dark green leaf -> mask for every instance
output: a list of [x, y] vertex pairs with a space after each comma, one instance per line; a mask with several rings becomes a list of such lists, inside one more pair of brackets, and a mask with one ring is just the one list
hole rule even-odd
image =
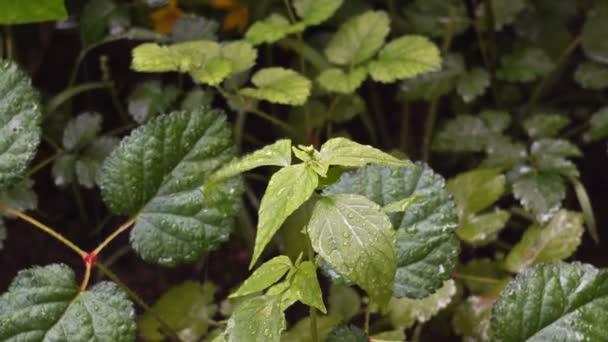
[[589, 137], [594, 141], [602, 139], [608, 136], [608, 107], [602, 108], [591, 116], [590, 123]]
[[465, 71], [463, 59], [461, 55], [457, 54], [447, 54], [443, 59], [443, 64], [441, 70], [421, 75], [412, 79], [405, 80], [401, 83], [399, 97], [403, 100], [430, 100], [436, 96], [441, 96], [447, 94], [454, 89], [459, 76]]
[[570, 119], [565, 116], [557, 114], [544, 114], [540, 115], [536, 115], [526, 118], [523, 123], [523, 126], [527, 134], [532, 138], [546, 138], [555, 136], [565, 127], [570, 123]]
[[581, 39], [581, 46], [587, 57], [597, 62], [605, 64], [608, 62], [608, 43], [605, 38], [605, 35], [608, 30], [608, 3], [599, 0], [592, 9], [588, 11], [586, 20], [582, 30]]
[[64, 0], [30, 0], [26, 1], [18, 0], [5, 0], [0, 3], [0, 24], [8, 25], [29, 23], [46, 21], [63, 19], [66, 18], [68, 14], [64, 5]]
[[110, 18], [120, 9], [113, 0], [89, 0], [83, 8], [80, 19], [80, 36], [83, 46], [88, 47], [102, 40], [109, 32]]
[[565, 186], [562, 178], [558, 175], [550, 173], [532, 173], [524, 176], [517, 180], [513, 185], [513, 194], [520, 202], [524, 208], [532, 213], [538, 222], [543, 223], [548, 222], [555, 213], [560, 209], [562, 200], [565, 198]]
[[501, 197], [505, 190], [506, 180], [500, 169], [476, 169], [460, 174], [448, 181], [447, 185], [447, 189], [454, 197], [454, 199], [459, 208], [461, 218], [465, 217], [469, 214], [475, 214], [487, 208], [493, 204]]
[[490, 322], [492, 307], [494, 303], [494, 300], [488, 298], [475, 296], [469, 296], [466, 301], [458, 305], [454, 314], [452, 322], [455, 331], [458, 335], [463, 337], [464, 341], [471, 342], [483, 342], [491, 340]]
[[347, 322], [349, 321], [360, 312], [361, 300], [357, 291], [350, 287], [342, 285], [332, 284], [329, 291], [329, 314], [341, 317], [343, 321]]
[[582, 87], [586, 89], [595, 90], [600, 90], [604, 89], [608, 87], [608, 67], [602, 64], [594, 62], [588, 61], [589, 62], [584, 62], [578, 65], [574, 75], [574, 78], [578, 84]]
[[442, 37], [449, 28], [455, 36], [462, 33], [469, 27], [469, 21], [464, 4], [460, 1], [432, 0], [417, 0], [407, 4], [403, 11], [408, 24], [414, 32], [439, 38]]
[[[504, 26], [513, 22], [521, 11], [526, 7], [526, 0], [493, 0], [490, 2], [484, 2], [477, 7], [477, 12], [480, 18], [482, 24], [486, 23], [485, 13], [486, 13], [484, 6], [487, 4], [491, 4], [494, 17], [494, 29], [499, 32]], [[484, 24], [484, 28], [488, 29]]]
[[27, 178], [7, 188], [0, 190], [0, 202], [13, 208], [23, 212], [28, 210], [32, 210], [36, 209], [38, 202], [38, 198], [32, 187], [33, 187], [34, 183], [31, 179]]
[[[542, 49], [536, 48], [527, 48], [520, 50], [515, 50], [512, 54], [503, 56], [501, 59], [501, 66], [496, 75], [503, 80], [510, 81], [529, 82], [548, 74], [554, 69], [555, 65]], [[503, 0], [506, 1], [513, 1], [511, 0]]]
[[477, 67], [471, 70], [459, 78], [457, 86], [457, 90], [460, 95], [465, 102], [471, 102], [477, 97], [482, 95], [490, 84], [489, 75], [485, 69]]
[[487, 154], [487, 158], [481, 164], [482, 167], [498, 167], [506, 169], [516, 166], [526, 161], [528, 157], [526, 146], [518, 142], [513, 142], [510, 138], [502, 136], [498, 136], [488, 142], [485, 149]]
[[63, 145], [67, 151], [77, 151], [89, 144], [94, 140], [101, 130], [102, 117], [100, 113], [86, 112], [69, 121], [65, 128], [63, 136]]
[[160, 81], [154, 80], [141, 83], [128, 97], [128, 111], [131, 116], [136, 122], [141, 124], [154, 117], [162, 113], [166, 112], [169, 107], [175, 102], [179, 94], [179, 90], [174, 86], [170, 85], [163, 87]]
[[482, 151], [485, 147], [492, 139], [496, 134], [490, 131], [485, 122], [478, 117], [470, 115], [460, 115], [455, 118], [447, 122], [437, 134], [433, 142], [433, 149], [438, 151], [447, 152], [473, 152]]
[[274, 284], [279, 280], [292, 268], [292, 264], [290, 260], [287, 256], [278, 256], [261, 265], [239, 288], [238, 290], [230, 295], [230, 298], [233, 298], [243, 296], [262, 291]]

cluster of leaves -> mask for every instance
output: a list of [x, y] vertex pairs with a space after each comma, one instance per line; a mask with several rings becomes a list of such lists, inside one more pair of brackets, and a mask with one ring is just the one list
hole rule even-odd
[[[401, 4], [390, 1], [386, 12], [366, 0], [294, 0], [265, 11], [238, 40], [221, 40], [216, 20], [182, 12], [175, 1], [149, 0], [128, 5], [114, 0], [88, 0], [80, 12], [79, 40], [82, 46], [75, 70], [91, 50], [120, 39], [147, 41], [132, 49], [131, 70], [148, 73], [177, 73], [177, 86], [154, 75], [127, 92], [124, 110], [106, 60], [101, 58], [102, 82], [71, 87], [42, 103], [26, 74], [13, 62], [0, 61], [0, 250], [7, 233], [5, 219], [23, 218], [65, 243], [85, 259], [85, 277], [79, 288], [72, 269], [60, 263], [21, 271], [0, 299], [0, 340], [84, 340], [135, 341], [137, 334], [146, 340], [219, 341], [404, 341], [411, 332], [417, 341], [425, 328], [446, 319], [465, 341], [606, 340], [608, 272], [578, 262], [565, 263], [581, 245], [586, 227], [593, 241], [600, 242], [592, 207], [575, 159], [583, 157], [583, 146], [608, 138], [608, 108], [581, 104], [575, 112], [543, 97], [562, 77], [575, 91], [600, 97], [606, 83], [608, 52], [603, 39], [607, 31], [608, 4], [577, 5], [567, 0], [467, 1], [416, 0]], [[247, 188], [249, 197], [256, 197], [245, 179], [261, 166], [273, 168], [260, 201], [250, 200], [258, 216], [249, 269], [257, 268], [219, 305], [216, 298], [217, 284], [187, 281], [171, 288], [138, 318], [129, 297], [142, 304], [101, 262], [96, 265], [113, 280], [87, 286], [98, 253], [119, 234], [130, 228], [130, 246], [144, 261], [167, 267], [199, 261], [229, 239], [236, 217], [250, 215], [240, 198]], [[32, 175], [51, 162], [55, 185], [98, 189], [109, 213], [130, 218], [89, 254], [23, 212], [37, 208]], [[333, 132], [333, 124], [345, 126], [359, 116], [373, 144], [382, 141], [387, 149], [394, 147], [385, 125], [394, 118], [380, 102], [394, 100], [377, 92], [377, 83], [388, 84], [403, 114], [400, 136], [408, 135], [410, 110], [428, 109], [420, 155], [425, 162], [409, 162], [415, 155], [402, 137], [402, 151], [391, 153], [348, 139], [358, 134], [356, 129]], [[0, 4], [0, 24], [16, 24], [64, 18], [67, 14], [62, 0], [32, 0], [22, 4]], [[72, 116], [68, 100], [81, 92], [106, 87], [125, 126], [104, 133], [102, 124], [109, 116], [88, 110]], [[248, 137], [258, 149], [238, 157], [247, 133], [245, 113], [253, 114], [279, 127], [289, 138]], [[258, 55], [271, 55], [274, 45], [293, 53], [300, 61], [298, 70], [288, 63], [260, 63]], [[455, 162], [456, 175], [446, 180], [429, 166], [430, 152]], [[31, 169], [43, 133], [56, 154]], [[284, 312], [297, 305], [310, 307], [310, 315], [290, 325]], [[210, 108], [221, 103], [237, 114], [234, 127], [223, 111]], [[580, 34], [572, 34], [569, 26], [583, 15]], [[571, 69], [568, 60], [581, 49], [580, 63]], [[150, 29], [141, 14], [149, 14], [156, 31]], [[370, 326], [370, 317], [384, 317]], [[350, 324], [364, 320], [363, 329]], [[461, 249], [470, 257], [459, 260]]]

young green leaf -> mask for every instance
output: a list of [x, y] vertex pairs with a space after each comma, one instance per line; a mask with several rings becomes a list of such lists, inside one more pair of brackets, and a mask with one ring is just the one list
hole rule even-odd
[[250, 342], [257, 342], [261, 341], [274, 342], [279, 342], [281, 339], [281, 334], [286, 328], [286, 322], [281, 305], [280, 298], [271, 296], [262, 296], [248, 299], [238, 306], [231, 316], [228, 322], [226, 331], [227, 341]]
[[286, 69], [279, 67], [272, 67], [259, 70], [252, 76], [252, 83], [258, 88], [244, 88], [239, 91], [240, 94], [257, 99], [269, 101], [269, 102], [295, 106], [304, 104], [309, 96], [311, 91], [311, 82], [307, 78], [292, 70]]
[[591, 341], [600, 341], [605, 339], [608, 320], [606, 297], [608, 296], [608, 272], [596, 269], [589, 265], [577, 263], [558, 263], [554, 264], [543, 264], [520, 274], [507, 288], [493, 307], [491, 326], [495, 340], [508, 341], [551, 341], [555, 340], [572, 341], [582, 340]]
[[332, 138], [322, 145], [319, 155], [319, 161], [326, 162], [332, 165], [338, 165], [352, 167], [360, 167], [370, 163], [389, 166], [404, 167], [412, 166], [413, 164], [409, 162], [400, 160], [388, 154], [368, 145], [362, 145], [346, 138]]
[[414, 203], [419, 200], [423, 198], [423, 196], [419, 195], [418, 196], [414, 196], [408, 197], [398, 201], [392, 202], [382, 207], [382, 211], [388, 214], [391, 213], [404, 212]]
[[588, 11], [586, 20], [582, 30], [581, 39], [581, 46], [587, 57], [597, 62], [605, 64], [608, 59], [608, 46], [604, 38], [606, 33], [608, 30], [608, 3], [600, 1], [596, 3], [592, 9]]
[[293, 277], [292, 283], [289, 291], [293, 293], [294, 298], [309, 306], [315, 307], [323, 313], [327, 313], [323, 300], [323, 296], [318, 279], [315, 265], [311, 261], [306, 261], [299, 265]]
[[40, 139], [41, 131], [39, 125], [41, 117], [40, 107], [38, 103], [38, 95], [32, 87], [30, 78], [12, 62], [0, 60], [0, 163], [1, 167], [0, 174], [0, 189], [6, 188], [18, 182], [25, 172], [29, 163], [34, 157]]
[[408, 197], [421, 196], [420, 200], [414, 202], [406, 212], [391, 214], [393, 225], [398, 229], [397, 252], [398, 257], [394, 288], [394, 297], [424, 298], [442, 286], [445, 280], [449, 279], [456, 262], [459, 249], [458, 240], [454, 234], [458, 221], [455, 205], [449, 194], [445, 189], [445, 180], [426, 166], [417, 163], [415, 167], [398, 169], [373, 165], [367, 166], [352, 172], [344, 173], [339, 181], [325, 190], [323, 194], [352, 193], [363, 195], [380, 205], [385, 205]]
[[135, 309], [126, 294], [113, 283], [107, 282], [100, 283], [81, 293], [75, 281], [73, 271], [65, 265], [55, 264], [43, 267], [38, 266], [19, 272], [10, 285], [7, 292], [0, 296], [0, 341], [104, 341], [131, 342], [135, 340]]
[[170, 266], [195, 260], [227, 239], [234, 216], [238, 211], [241, 188], [239, 179], [233, 179], [214, 189], [213, 199], [204, 195], [203, 185], [207, 177], [220, 166], [228, 162], [235, 154], [230, 131], [225, 121], [225, 115], [219, 111], [203, 108], [190, 112], [174, 112], [168, 115], [158, 117], [132, 132], [104, 162], [100, 182], [104, 201], [114, 213], [138, 216], [131, 234], [131, 244], [144, 260]]
[[259, 221], [254, 250], [250, 265], [250, 269], [254, 265], [267, 245], [286, 219], [291, 214], [310, 198], [318, 184], [318, 175], [307, 164], [303, 163], [302, 164], [292, 165], [284, 167], [273, 175], [270, 180], [261, 202], [259, 210]]
[[488, 73], [485, 69], [478, 67], [472, 69], [467, 73], [462, 75], [458, 80], [457, 86], [457, 90], [464, 102], [470, 102], [479, 96], [483, 95], [485, 91], [490, 84], [490, 78]]
[[467, 243], [475, 246], [484, 245], [495, 240], [497, 238], [498, 234], [505, 226], [510, 217], [510, 213], [507, 211], [498, 209], [492, 212], [478, 215], [470, 215], [463, 219], [459, 227], [456, 232], [460, 239]]
[[293, 6], [297, 14], [303, 21], [307, 25], [318, 25], [330, 18], [342, 4], [344, 0], [293, 0]]
[[316, 202], [308, 227], [308, 231], [314, 250], [335, 268], [364, 289], [376, 303], [382, 306], [386, 305], [392, 293], [396, 267], [396, 246], [395, 235], [389, 219], [377, 204], [360, 195], [348, 194], [338, 194], [323, 197]]
[[230, 298], [233, 298], [243, 296], [262, 291], [274, 284], [284, 276], [293, 266], [290, 259], [286, 256], [278, 256], [261, 265], [239, 288], [238, 290], [230, 295]]
[[558, 135], [558, 133], [570, 123], [570, 119], [564, 115], [554, 114], [542, 114], [528, 117], [523, 121], [523, 126], [527, 134], [532, 138], [549, 138]]
[[608, 87], [608, 67], [602, 64], [594, 62], [589, 61], [579, 64], [575, 72], [574, 77], [575, 81], [583, 88], [591, 90], [600, 90], [604, 89]]
[[565, 186], [562, 179], [559, 175], [550, 173], [533, 173], [524, 176], [513, 183], [513, 196], [519, 200], [526, 210], [530, 211], [535, 217], [538, 222], [543, 223], [548, 222], [555, 213], [560, 209], [562, 200], [565, 198]]
[[198, 340], [209, 330], [209, 323], [213, 318], [219, 307], [214, 302], [214, 296], [217, 288], [211, 283], [206, 283], [202, 284], [192, 281], [187, 281], [171, 288], [162, 295], [156, 302], [152, 308], [154, 314], [148, 311], [142, 315], [138, 322], [139, 335], [147, 341], [156, 342], [165, 341], [168, 337], [164, 331], [162, 326], [157, 320], [156, 315], [169, 325], [185, 341], [191, 341]]
[[392, 41], [385, 45], [380, 51], [377, 59], [370, 62], [369, 67], [370, 74], [373, 79], [380, 82], [388, 83], [403, 79], [412, 78], [422, 74], [440, 70], [441, 64], [441, 60], [439, 50], [434, 43], [424, 36], [406, 35]]
[[384, 11], [368, 11], [360, 15], [351, 18], [344, 22], [329, 42], [325, 50], [325, 53], [330, 62], [340, 65], [357, 65], [364, 62], [374, 56], [382, 46], [389, 32], [389, 17]]
[[497, 73], [498, 78], [508, 81], [529, 82], [546, 75], [553, 71], [555, 65], [546, 53], [539, 48], [526, 48], [521, 50], [515, 50], [512, 54], [503, 56], [501, 59], [501, 66]]
[[451, 302], [452, 298], [456, 292], [456, 287], [453, 280], [447, 280], [440, 289], [428, 297], [421, 299], [399, 298], [392, 298], [387, 309], [390, 321], [393, 326], [399, 328], [408, 328], [417, 322], [426, 322], [444, 308]]
[[496, 202], [505, 192], [506, 180], [500, 169], [475, 169], [458, 175], [447, 182], [447, 190], [453, 195], [460, 212], [460, 217], [465, 217], [469, 214], [475, 214], [487, 208]]
[[175, 58], [168, 46], [160, 46], [155, 43], [144, 43], [139, 45], [132, 50], [132, 61], [131, 68], [136, 71], [143, 72], [165, 72], [177, 70], [177, 66], [174, 59]]
[[524, 234], [521, 239], [511, 250], [507, 256], [505, 263], [506, 269], [512, 272], [520, 272], [525, 269], [542, 262], [553, 262], [562, 260], [571, 256], [580, 244], [583, 232], [583, 217], [580, 213], [561, 210], [556, 213], [548, 224], [544, 227], [536, 225], [531, 226]]
[[32, 23], [63, 19], [67, 17], [68, 13], [64, 5], [64, 0], [40, 0], [18, 1], [2, 1], [0, 4], [0, 24], [7, 25]]
[[367, 70], [361, 66], [347, 72], [339, 68], [330, 68], [322, 71], [317, 80], [321, 87], [328, 91], [344, 94], [351, 94], [356, 91], [367, 77]]
[[233, 160], [229, 163], [223, 166], [211, 175], [207, 180], [208, 184], [222, 180], [261, 166], [278, 166], [285, 167], [291, 165], [291, 140], [287, 139], [281, 139], [274, 143], [266, 146], [247, 155]]
[[273, 43], [285, 37], [290, 34], [303, 31], [305, 27], [304, 25], [292, 25], [287, 18], [277, 13], [273, 13], [265, 19], [256, 21], [248, 30], [245, 36], [247, 41], [254, 45], [258, 45], [264, 43]]
[[231, 62], [231, 73], [239, 73], [247, 70], [254, 66], [257, 58], [257, 50], [248, 42], [241, 40], [239, 41], [235, 41], [224, 44], [221, 48], [221, 56]]

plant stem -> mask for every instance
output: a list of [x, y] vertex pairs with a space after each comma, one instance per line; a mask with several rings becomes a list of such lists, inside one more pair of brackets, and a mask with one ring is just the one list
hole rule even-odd
[[45, 109], [45, 113], [52, 113], [64, 103], [74, 97], [82, 93], [93, 90], [108, 88], [112, 85], [107, 82], [101, 82], [93, 82], [80, 84], [80, 85], [68, 88], [56, 95], [51, 99], [48, 102]]
[[331, 118], [332, 118], [332, 113], [336, 105], [340, 98], [340, 95], [336, 95], [330, 104], [330, 105], [326, 113], [326, 119], [327, 123], [326, 130], [326, 139], [330, 139], [331, 135], [333, 134], [332, 129], [333, 131], [333, 126]]
[[111, 71], [108, 64], [108, 58], [105, 54], [100, 57], [100, 67], [102, 74], [102, 80], [106, 83], [111, 84], [108, 88], [111, 99], [114, 106], [119, 115], [124, 123], [127, 124], [130, 122], [128, 115], [125, 109], [119, 99], [116, 89], [115, 85], [112, 79]]
[[51, 163], [55, 160], [60, 156], [62, 152], [60, 151], [56, 151], [53, 155], [47, 158], [32, 168], [28, 171], [27, 176], [29, 177], [33, 175]]
[[377, 121], [377, 125], [382, 143], [386, 147], [391, 146], [390, 141], [390, 137], [388, 132], [387, 125], [384, 113], [382, 109], [381, 100], [376, 87], [372, 82], [368, 82], [368, 87], [370, 95], [371, 105], [373, 111], [374, 117]]
[[86, 225], [88, 225], [89, 218], [85, 207], [82, 198], [80, 190], [77, 183], [73, 182], [71, 186], [72, 192], [78, 208], [81, 221]]
[[455, 273], [452, 274], [454, 278], [484, 283], [497, 284], [501, 282], [501, 280], [493, 278], [470, 275], [453, 272]]
[[401, 120], [400, 137], [400, 150], [409, 155], [409, 148], [410, 126], [410, 110], [409, 103], [403, 103], [402, 106]]
[[320, 71], [330, 68], [331, 64], [326, 60], [324, 56], [305, 42], [291, 38], [284, 38], [278, 42], [279, 46], [292, 50], [316, 69]]
[[290, 19], [291, 23], [295, 23], [296, 21], [296, 19], [292, 9], [289, 3], [289, 0], [283, 0], [285, 6], [287, 10], [289, 19]]
[[484, 8], [486, 23], [486, 31], [488, 35], [486, 54], [486, 65], [489, 70], [490, 76], [490, 81], [493, 97], [496, 105], [499, 106], [499, 99], [497, 86], [496, 69], [497, 47], [496, 42], [494, 9], [492, 4], [492, 0], [484, 0]]
[[[310, 323], [311, 337], [313, 342], [318, 342], [319, 340], [318, 336], [317, 319], [317, 315], [316, 308], [312, 306], [309, 307]], [[314, 252], [311, 243], [309, 235], [307, 233], [306, 237], [307, 245], [307, 255], [310, 262], [313, 263], [316, 272], [317, 265], [314, 261]]]
[[15, 59], [14, 52], [14, 41], [13, 37], [12, 28], [9, 24], [4, 27], [5, 39], [5, 43], [6, 59], [10, 60], [14, 60]]
[[4, 211], [6, 213], [17, 217], [31, 224], [37, 228], [41, 230], [50, 235], [62, 243], [66, 246], [74, 251], [82, 257], [84, 257], [87, 253], [72, 242], [50, 227], [44, 224], [22, 212], [13, 208], [0, 204], [0, 211]]
[[600, 243], [597, 227], [592, 205], [587, 192], [583, 184], [579, 180], [575, 178], [571, 178], [570, 180], [573, 184], [576, 196], [580, 206], [583, 212], [585, 225], [587, 226], [589, 233], [596, 244]]
[[123, 232], [129, 229], [133, 224], [137, 218], [137, 213], [135, 216], [124, 223], [120, 226], [110, 235], [101, 243], [94, 249], [93, 253], [97, 254], [98, 255], [110, 242]]
[[364, 331], [366, 335], [369, 335], [370, 328], [370, 324], [371, 312], [372, 302], [371, 297], [366, 307], [364, 319]]
[[90, 280], [92, 264], [88, 263], [85, 263], [85, 272], [83, 280], [81, 283], [80, 290], [80, 292], [84, 292], [86, 289]]
[[131, 299], [140, 306], [156, 320], [161, 326], [164, 333], [169, 336], [176, 341], [183, 341], [175, 330], [156, 313], [156, 311], [143, 301], [143, 299], [132, 290], [124, 283], [120, 279], [120, 278], [101, 262], [98, 262], [94, 264], [99, 270], [126, 292]]

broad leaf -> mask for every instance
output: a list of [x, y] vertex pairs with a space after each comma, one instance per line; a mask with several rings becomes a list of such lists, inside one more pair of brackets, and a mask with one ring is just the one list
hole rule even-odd
[[273, 175], [270, 180], [261, 201], [259, 211], [258, 227], [253, 255], [250, 265], [250, 268], [254, 265], [267, 245], [289, 215], [290, 215], [304, 203], [313, 193], [318, 184], [318, 175], [306, 163], [291, 165], [283, 168]]
[[19, 24], [57, 20], [66, 18], [68, 14], [64, 4], [64, 0], [30, 0], [26, 1], [16, 0], [5, 0], [0, 3], [0, 24], [7, 25]]
[[491, 310], [495, 300], [489, 298], [474, 296], [469, 296], [466, 301], [459, 304], [455, 311], [452, 321], [452, 325], [455, 331], [459, 336], [463, 337], [464, 341], [471, 342], [482, 342], [491, 340], [490, 320], [491, 316]]
[[[284, 333], [281, 339], [282, 342], [314, 342], [314, 341], [311, 335], [311, 325], [310, 316], [306, 316], [291, 327], [288, 331]], [[317, 336], [319, 341], [325, 341], [326, 336], [337, 326], [343, 321], [341, 317], [329, 314], [325, 316], [322, 315], [317, 317]]]
[[305, 103], [311, 92], [311, 82], [307, 78], [292, 70], [276, 67], [273, 67], [260, 70], [253, 75], [252, 82], [257, 88], [244, 88], [240, 90], [240, 94], [257, 99], [264, 100], [275, 103], [290, 105], [301, 105]]
[[285, 37], [290, 34], [300, 32], [306, 27], [302, 25], [291, 25], [288, 19], [281, 15], [274, 13], [262, 20], [258, 20], [250, 27], [245, 36], [250, 43], [257, 45], [264, 43], [273, 43]]
[[401, 167], [412, 166], [412, 163], [400, 160], [388, 154], [368, 145], [362, 145], [346, 138], [332, 138], [322, 145], [319, 155], [319, 160], [329, 163], [331, 165], [336, 165], [352, 167], [360, 167], [370, 163], [391, 166], [399, 166]]
[[475, 152], [482, 151], [495, 135], [481, 118], [470, 115], [459, 115], [445, 124], [435, 136], [432, 147], [435, 151], [450, 152]]
[[349, 321], [360, 312], [361, 304], [361, 300], [358, 293], [352, 288], [347, 286], [332, 284], [329, 291], [329, 296], [328, 300], [329, 304], [329, 314], [341, 317], [343, 321], [347, 322]]
[[102, 116], [98, 113], [86, 112], [69, 121], [65, 128], [63, 136], [63, 145], [66, 150], [71, 151], [76, 151], [89, 144], [93, 141], [101, 130]]
[[495, 210], [495, 211], [478, 215], [469, 215], [461, 220], [461, 224], [456, 232], [459, 238], [469, 244], [477, 246], [486, 244], [493, 241], [497, 238], [498, 234], [505, 226], [510, 217], [510, 212], [503, 210]]
[[579, 213], [560, 210], [553, 217], [549, 223], [545, 226], [534, 225], [528, 228], [518, 243], [510, 251], [505, 261], [505, 268], [512, 272], [519, 272], [538, 263], [559, 261], [569, 257], [574, 253], [581, 242], [582, 235], [584, 230], [583, 225], [583, 216]]
[[238, 73], [243, 72], [249, 69], [254, 66], [257, 56], [257, 50], [249, 43], [245, 41], [235, 41], [224, 44], [221, 49], [221, 56], [231, 62], [231, 73]]
[[463, 58], [461, 54], [446, 54], [443, 59], [443, 64], [441, 70], [429, 73], [419, 75], [418, 77], [407, 79], [401, 82], [399, 98], [406, 101], [417, 100], [425, 100], [430, 101], [435, 97], [443, 96], [451, 92], [456, 85], [458, 79], [465, 70]]
[[41, 131], [39, 125], [41, 116], [37, 93], [32, 88], [30, 79], [23, 71], [19, 70], [15, 63], [0, 60], [0, 166], [0, 189], [6, 188], [18, 182], [25, 172], [29, 163], [34, 157], [40, 138]]
[[600, 90], [604, 89], [608, 87], [608, 67], [602, 64], [594, 62], [589, 61], [579, 64], [575, 72], [574, 77], [575, 81], [583, 88], [593, 90]]
[[0, 190], [0, 203], [11, 207], [22, 212], [36, 209], [38, 202], [38, 197], [33, 188], [34, 183], [31, 179], [27, 178], [7, 188]]
[[589, 137], [594, 141], [602, 139], [608, 136], [608, 107], [603, 107], [592, 115], [589, 121], [590, 124]]
[[219, 167], [229, 161], [234, 155], [234, 147], [230, 139], [231, 133], [221, 112], [204, 108], [191, 112], [174, 112], [168, 115], [158, 117], [132, 132], [104, 162], [100, 182], [104, 201], [114, 213], [137, 216], [135, 226], [131, 232], [131, 244], [144, 260], [170, 266], [196, 260], [228, 238], [233, 217], [238, 211], [241, 189], [239, 179], [233, 179], [214, 189], [213, 199], [204, 195], [203, 185], [207, 177]]
[[355, 171], [343, 174], [338, 182], [327, 189], [324, 193], [354, 193], [363, 195], [380, 205], [384, 205], [409, 197], [421, 197], [403, 213], [390, 214], [393, 226], [398, 229], [397, 252], [397, 272], [395, 277], [394, 296], [398, 297], [421, 298], [428, 296], [442, 286], [445, 280], [449, 279], [456, 262], [459, 249], [458, 240], [454, 234], [458, 221], [455, 205], [445, 188], [445, 180], [426, 166], [418, 164], [414, 167], [398, 169], [378, 166], [368, 166]]
[[516, 181], [513, 185], [513, 196], [518, 199], [524, 207], [533, 214], [538, 222], [543, 223], [548, 222], [555, 213], [560, 209], [562, 200], [565, 198], [565, 186], [562, 179], [559, 175], [548, 173], [532, 173], [524, 176]]
[[546, 138], [555, 136], [565, 127], [570, 123], [570, 119], [565, 116], [557, 114], [543, 114], [539, 115], [535, 115], [527, 118], [523, 121], [523, 126], [527, 134], [532, 138]]
[[[555, 65], [542, 49], [536, 48], [527, 48], [520, 50], [515, 50], [512, 54], [503, 56], [501, 59], [501, 66], [496, 75], [503, 80], [510, 81], [529, 82], [548, 74], [554, 69]], [[504, 0], [508, 2], [512, 0]]]
[[303, 22], [308, 25], [318, 25], [330, 18], [342, 4], [344, 0], [293, 0], [293, 6], [298, 16], [302, 18]]
[[340, 326], [331, 331], [331, 333], [325, 338], [324, 342], [342, 342], [346, 341], [353, 342], [367, 342], [371, 339], [359, 328], [350, 324], [349, 326]]
[[457, 84], [457, 90], [459, 94], [462, 98], [464, 102], [470, 102], [479, 96], [483, 95], [485, 91], [490, 84], [490, 78], [488, 72], [482, 68], [477, 67], [472, 69], [468, 72], [460, 77]]
[[459, 208], [461, 217], [465, 217], [469, 214], [475, 214], [487, 208], [493, 204], [501, 197], [505, 190], [506, 180], [500, 169], [475, 169], [470, 171], [460, 174], [448, 181], [447, 185], [447, 189], [453, 196]]
[[444, 308], [451, 302], [452, 298], [456, 292], [456, 287], [453, 280], [447, 280], [444, 285], [433, 294], [423, 299], [396, 298], [392, 298], [388, 306], [388, 316], [392, 325], [398, 328], [408, 328], [417, 322], [426, 322]]
[[521, 164], [527, 161], [528, 154], [527, 151], [526, 146], [519, 142], [514, 142], [509, 138], [502, 135], [488, 141], [485, 148], [487, 158], [482, 162], [481, 167], [499, 167], [504, 169], [508, 169]]
[[586, 20], [582, 30], [581, 39], [581, 45], [583, 50], [588, 57], [593, 60], [604, 64], [608, 63], [608, 44], [605, 39], [605, 35], [608, 30], [608, 3], [601, 1], [595, 3], [595, 7], [588, 11]]
[[439, 38], [443, 36], [449, 28], [455, 36], [464, 32], [469, 26], [470, 21], [466, 12], [466, 8], [462, 2], [455, 1], [435, 0], [417, 0], [412, 2], [407, 3], [403, 12], [408, 25], [416, 33]]
[[318, 309], [323, 313], [327, 313], [323, 300], [323, 296], [317, 276], [316, 267], [311, 261], [306, 261], [299, 265], [293, 277], [290, 290], [293, 294], [293, 296], [306, 305], [314, 307]]
[[339, 68], [330, 68], [325, 70], [318, 76], [317, 80], [321, 87], [328, 91], [344, 94], [351, 94], [356, 91], [367, 77], [367, 69], [359, 67], [347, 72], [346, 72]]
[[123, 4], [119, 5], [113, 0], [89, 0], [83, 7], [79, 18], [80, 26], [80, 36], [83, 46], [87, 48], [92, 48], [98, 43], [102, 42], [107, 37], [112, 35], [112, 32], [121, 33], [125, 31], [130, 24], [129, 8]]
[[314, 250], [336, 269], [363, 288], [375, 302], [383, 307], [391, 297], [395, 274], [396, 264], [396, 254], [395, 235], [388, 217], [381, 211], [380, 207], [363, 196], [351, 194], [339, 194], [321, 197], [315, 205], [308, 227], [308, 231]]
[[368, 11], [360, 15], [351, 18], [344, 22], [329, 42], [325, 50], [325, 53], [330, 62], [340, 65], [357, 65], [373, 57], [380, 48], [384, 45], [384, 41], [389, 32], [389, 17], [384, 11]]
[[[494, 30], [499, 31], [506, 25], [512, 23], [520, 12], [526, 7], [526, 0], [493, 0], [490, 2], [481, 3], [477, 9], [477, 13], [480, 17], [481, 23], [485, 24], [486, 22], [484, 5], [491, 4], [494, 17]], [[488, 29], [486, 25], [485, 29]]]
[[135, 340], [135, 309], [126, 294], [113, 283], [107, 282], [100, 283], [81, 293], [72, 270], [64, 265], [55, 264], [44, 267], [35, 267], [19, 272], [10, 285], [7, 292], [0, 296], [0, 340], [5, 341], [105, 341], [130, 342]]
[[398, 80], [415, 77], [422, 74], [439, 70], [441, 66], [441, 60], [439, 50], [434, 43], [424, 36], [406, 35], [392, 41], [385, 45], [379, 53], [377, 59], [369, 63], [369, 71], [372, 78], [377, 81], [385, 83], [389, 83]]
[[227, 341], [250, 342], [257, 342], [261, 341], [274, 342], [279, 342], [281, 334], [286, 328], [286, 321], [281, 307], [279, 298], [270, 296], [263, 296], [248, 299], [238, 306], [229, 319], [226, 331]]
[[288, 139], [281, 139], [274, 143], [266, 146], [249, 154], [239, 158], [234, 159], [229, 163], [223, 166], [209, 177], [208, 183], [216, 182], [225, 179], [261, 166], [278, 166], [285, 167], [291, 165], [291, 141]]
[[161, 296], [152, 307], [154, 314], [147, 312], [138, 320], [138, 328], [140, 332], [140, 336], [148, 341], [156, 342], [165, 341], [168, 337], [155, 316], [159, 317], [173, 329], [183, 341], [197, 341], [209, 330], [209, 323], [217, 312], [218, 308], [214, 301], [214, 296], [216, 291], [216, 287], [210, 283], [201, 284], [193, 281], [187, 281], [179, 285], [172, 287]]
[[235, 297], [244, 296], [264, 290], [274, 284], [280, 279], [292, 268], [292, 264], [290, 260], [287, 256], [278, 256], [262, 264], [239, 288], [238, 290], [230, 295], [230, 299]]
[[592, 266], [578, 263], [558, 263], [554, 264], [543, 264], [520, 274], [507, 288], [493, 307], [491, 326], [495, 340], [508, 341], [602, 341], [607, 337], [605, 328], [608, 324], [608, 272], [596, 269]]

